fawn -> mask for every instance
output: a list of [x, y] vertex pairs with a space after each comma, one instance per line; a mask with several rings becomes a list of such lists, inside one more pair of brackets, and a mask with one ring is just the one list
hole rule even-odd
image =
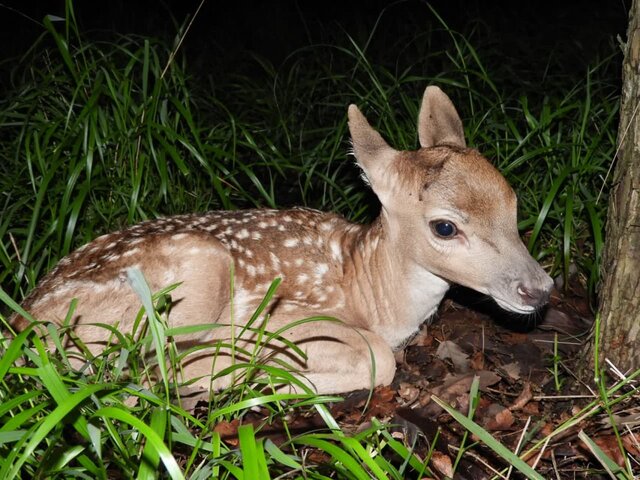
[[[130, 331], [140, 303], [127, 281], [127, 269], [140, 268], [152, 290], [182, 281], [172, 295], [170, 326], [217, 322], [226, 326], [177, 339], [181, 347], [210, 344], [212, 348], [184, 358], [183, 371], [204, 392], [225, 386], [225, 377], [211, 382], [213, 345], [232, 336], [232, 328], [241, 327], [263, 298], [273, 278], [280, 277], [283, 281], [268, 307], [270, 332], [317, 313], [334, 317], [342, 321], [299, 323], [282, 334], [301, 348], [308, 357], [298, 365], [301, 378], [321, 393], [338, 393], [390, 383], [396, 370], [393, 350], [403, 345], [436, 310], [451, 283], [457, 283], [491, 296], [504, 310], [529, 314], [546, 303], [554, 282], [530, 255], [518, 235], [516, 216], [516, 195], [498, 171], [477, 151], [466, 147], [462, 123], [450, 99], [437, 87], [429, 86], [424, 93], [418, 121], [419, 151], [396, 151], [371, 127], [356, 105], [349, 105], [348, 118], [354, 153], [365, 178], [383, 205], [379, 217], [370, 225], [354, 224], [337, 215], [308, 209], [224, 211], [171, 217], [148, 221], [100, 237], [62, 259], [23, 302], [23, 307], [38, 319], [62, 323], [72, 299], [79, 299], [71, 323], [80, 339], [96, 354], [106, 345], [108, 332], [95, 323], [117, 324], [120, 331]], [[215, 371], [228, 366], [232, 359], [217, 352]], [[15, 315], [11, 323], [22, 330], [28, 321]], [[272, 347], [276, 354], [286, 355], [279, 344]], [[235, 291], [231, 296], [231, 271], [234, 275]]]

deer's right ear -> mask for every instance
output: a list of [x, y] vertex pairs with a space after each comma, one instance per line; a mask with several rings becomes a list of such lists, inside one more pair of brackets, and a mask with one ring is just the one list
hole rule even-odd
[[380, 134], [372, 128], [357, 106], [352, 104], [348, 110], [348, 123], [353, 145], [353, 152], [360, 167], [362, 168], [367, 180], [375, 191], [380, 195], [379, 187], [383, 180], [387, 175], [388, 169], [397, 152], [387, 144]]
[[418, 126], [419, 141], [423, 148], [427, 148], [439, 145], [447, 144], [462, 147], [466, 147], [462, 122], [453, 104], [447, 95], [438, 86], [428, 86], [425, 90], [419, 115]]

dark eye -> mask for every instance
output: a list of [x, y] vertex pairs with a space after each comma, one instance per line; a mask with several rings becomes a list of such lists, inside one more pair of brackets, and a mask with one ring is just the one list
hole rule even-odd
[[437, 236], [441, 238], [448, 239], [453, 237], [457, 234], [457, 229], [454, 223], [444, 220], [436, 220], [431, 222], [430, 223], [431, 229]]

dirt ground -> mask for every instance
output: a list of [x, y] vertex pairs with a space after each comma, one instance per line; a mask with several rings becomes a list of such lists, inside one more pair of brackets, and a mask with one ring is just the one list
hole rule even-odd
[[[430, 466], [437, 478], [449, 478], [465, 430], [431, 399], [435, 395], [466, 415], [469, 408], [469, 392], [474, 375], [480, 378], [480, 400], [473, 419], [512, 451], [525, 451], [537, 440], [549, 434], [594, 399], [592, 378], [582, 382], [576, 377], [593, 320], [586, 291], [576, 278], [567, 289], [553, 294], [548, 309], [534, 317], [512, 315], [501, 311], [491, 300], [460, 288], [453, 290], [441, 307], [439, 314], [431, 325], [426, 325], [404, 350], [397, 353], [398, 370], [392, 386], [377, 388], [363, 413], [369, 394], [367, 390], [346, 395], [345, 401], [332, 406], [332, 412], [345, 431], [357, 432], [367, 427], [373, 417], [394, 426], [394, 436], [416, 446], [417, 453], [423, 457], [433, 448]], [[583, 429], [614, 461], [623, 462], [606, 415], [600, 414], [589, 418], [552, 439], [543, 450], [526, 459], [545, 479], [610, 478], [602, 470], [577, 435]], [[479, 445], [467, 451], [455, 472], [454, 479], [488, 479], [509, 466], [488, 448]], [[319, 418], [300, 416], [288, 424], [297, 432], [314, 429], [323, 424]], [[622, 438], [628, 453], [640, 462], [640, 453], [637, 448], [640, 435], [628, 433]], [[618, 418], [640, 417], [640, 405], [620, 404]], [[278, 425], [272, 425], [262, 432], [277, 439]], [[518, 445], [526, 435], [529, 441], [518, 450]], [[229, 434], [233, 437], [233, 426], [227, 425]], [[465, 446], [476, 440], [470, 435]], [[517, 473], [509, 478], [521, 478]]]

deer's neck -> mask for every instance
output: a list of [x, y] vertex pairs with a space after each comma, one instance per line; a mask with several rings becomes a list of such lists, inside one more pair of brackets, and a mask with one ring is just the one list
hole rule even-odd
[[418, 329], [421, 324], [435, 313], [441, 301], [449, 287], [449, 283], [407, 259], [393, 242], [384, 215], [380, 217], [370, 225], [364, 226], [352, 236], [349, 248], [351, 254], [344, 256], [351, 266], [344, 273], [352, 273], [346, 282], [353, 292], [353, 298], [360, 300], [359, 309], [364, 316], [365, 326], [384, 337], [393, 348], [399, 346]]

